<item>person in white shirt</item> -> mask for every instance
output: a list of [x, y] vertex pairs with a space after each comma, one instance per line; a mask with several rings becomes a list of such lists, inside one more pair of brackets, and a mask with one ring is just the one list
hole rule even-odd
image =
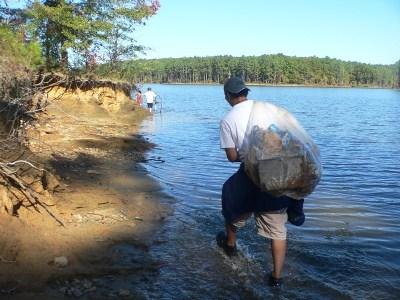
[[150, 112], [152, 112], [153, 104], [155, 101], [156, 96], [157, 98], [156, 92], [155, 94], [149, 86], [147, 90], [144, 94], [144, 95], [146, 99], [147, 106]]
[[[302, 211], [302, 202], [285, 196], [275, 197], [260, 190], [246, 174], [242, 163], [238, 171], [224, 183], [222, 191], [222, 213], [224, 217], [226, 233], [222, 231], [217, 234], [216, 239], [218, 244], [228, 256], [235, 256], [237, 252], [236, 247], [236, 231], [244, 225], [247, 218], [254, 214], [255, 216], [258, 234], [271, 240], [271, 252], [273, 260], [273, 269], [269, 278], [269, 284], [274, 287], [282, 287], [281, 275], [286, 255], [286, 223], [288, 219], [287, 208], [295, 201], [297, 206], [301, 203], [300, 217], [304, 223], [304, 215]], [[224, 87], [225, 100], [233, 107], [223, 118], [220, 123], [220, 140], [221, 148], [225, 151], [227, 159], [231, 162], [242, 162], [244, 154], [241, 150], [246, 138], [245, 134], [252, 109], [253, 101], [247, 99], [248, 89], [240, 77], [232, 77], [225, 82]], [[288, 220], [293, 224], [292, 219]]]

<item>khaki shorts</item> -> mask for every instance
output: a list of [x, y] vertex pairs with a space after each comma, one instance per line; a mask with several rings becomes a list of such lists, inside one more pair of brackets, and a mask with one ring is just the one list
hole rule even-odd
[[[258, 213], [254, 213], [256, 222], [257, 229], [257, 233], [263, 237], [275, 240], [286, 240], [287, 234], [286, 224], [288, 217], [285, 209], [282, 210], [266, 212]], [[252, 214], [246, 214], [236, 221], [231, 224], [238, 229], [244, 226], [247, 220]]]

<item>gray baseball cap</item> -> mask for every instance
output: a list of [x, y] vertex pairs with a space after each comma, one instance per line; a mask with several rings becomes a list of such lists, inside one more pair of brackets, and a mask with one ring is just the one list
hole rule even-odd
[[230, 77], [224, 84], [224, 91], [225, 93], [228, 92], [232, 94], [237, 94], [246, 89], [249, 90], [242, 79], [239, 77]]

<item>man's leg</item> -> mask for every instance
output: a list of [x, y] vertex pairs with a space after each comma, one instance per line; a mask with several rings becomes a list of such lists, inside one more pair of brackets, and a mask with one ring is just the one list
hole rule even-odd
[[269, 283], [271, 287], [278, 287], [282, 286], [283, 282], [281, 278], [286, 255], [287, 241], [286, 242], [287, 233], [285, 224], [287, 220], [287, 215], [285, 209], [273, 212], [268, 212], [260, 213], [256, 214], [256, 225], [257, 223], [258, 234], [271, 240], [271, 251], [273, 263], [273, 269], [270, 275], [269, 279]]
[[241, 168], [226, 181], [223, 186], [221, 198], [222, 202], [222, 211], [225, 221], [225, 232], [219, 232], [217, 235], [217, 239], [218, 245], [222, 247], [226, 250], [228, 248], [232, 248], [236, 251], [236, 231], [245, 225], [246, 219], [250, 217], [254, 211], [252, 199], [254, 194], [254, 189], [255, 185], [249, 179], [244, 172], [244, 168], [241, 164]]
[[216, 237], [218, 245], [223, 248], [225, 252], [228, 256], [232, 256], [236, 255], [237, 250], [236, 249], [236, 234], [237, 230], [246, 225], [246, 219], [250, 217], [252, 213], [247, 213], [249, 214], [244, 214], [241, 218], [233, 223], [225, 223], [225, 226], [226, 232], [222, 231], [218, 233]]
[[236, 245], [236, 229], [233, 225], [229, 224], [226, 224], [225, 226], [226, 228], [227, 240], [226, 242], [228, 246], [233, 247]]
[[225, 227], [226, 229], [226, 234], [224, 231], [220, 231], [216, 236], [217, 245], [223, 249], [226, 255], [230, 256], [228, 257], [235, 256], [237, 252], [236, 247], [236, 229], [233, 225], [226, 223]]
[[271, 240], [271, 250], [273, 261], [273, 268], [272, 275], [275, 279], [279, 279], [281, 276], [286, 254], [287, 242], [286, 240], [280, 240], [275, 239]]

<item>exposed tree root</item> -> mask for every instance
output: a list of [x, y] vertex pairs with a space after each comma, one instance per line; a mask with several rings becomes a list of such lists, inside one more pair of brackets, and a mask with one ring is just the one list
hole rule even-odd
[[[0, 115], [5, 125], [5, 132], [0, 132], [0, 154], [11, 152], [17, 148], [22, 148], [27, 139], [25, 128], [27, 123], [31, 123], [38, 119], [40, 113], [46, 113], [46, 108], [49, 104], [48, 100], [50, 90], [61, 87], [65, 90], [51, 101], [58, 101], [68, 91], [80, 90], [85, 91], [106, 87], [121, 91], [129, 97], [133, 85], [126, 83], [107, 80], [96, 80], [92, 78], [85, 79], [56, 73], [41, 73], [33, 74], [27, 70], [12, 70], [10, 65], [0, 63]], [[28, 169], [32, 169], [40, 173], [37, 177], [42, 178], [47, 171], [27, 160], [22, 159], [24, 150], [19, 157], [8, 160], [0, 155], [0, 190], [7, 190], [0, 198], [0, 212], [5, 210], [8, 214], [17, 215], [17, 210], [21, 207], [34, 210], [39, 213], [44, 211], [60, 225], [64, 226], [63, 222], [44, 204], [40, 201], [41, 195], [23, 180], [23, 174]]]

